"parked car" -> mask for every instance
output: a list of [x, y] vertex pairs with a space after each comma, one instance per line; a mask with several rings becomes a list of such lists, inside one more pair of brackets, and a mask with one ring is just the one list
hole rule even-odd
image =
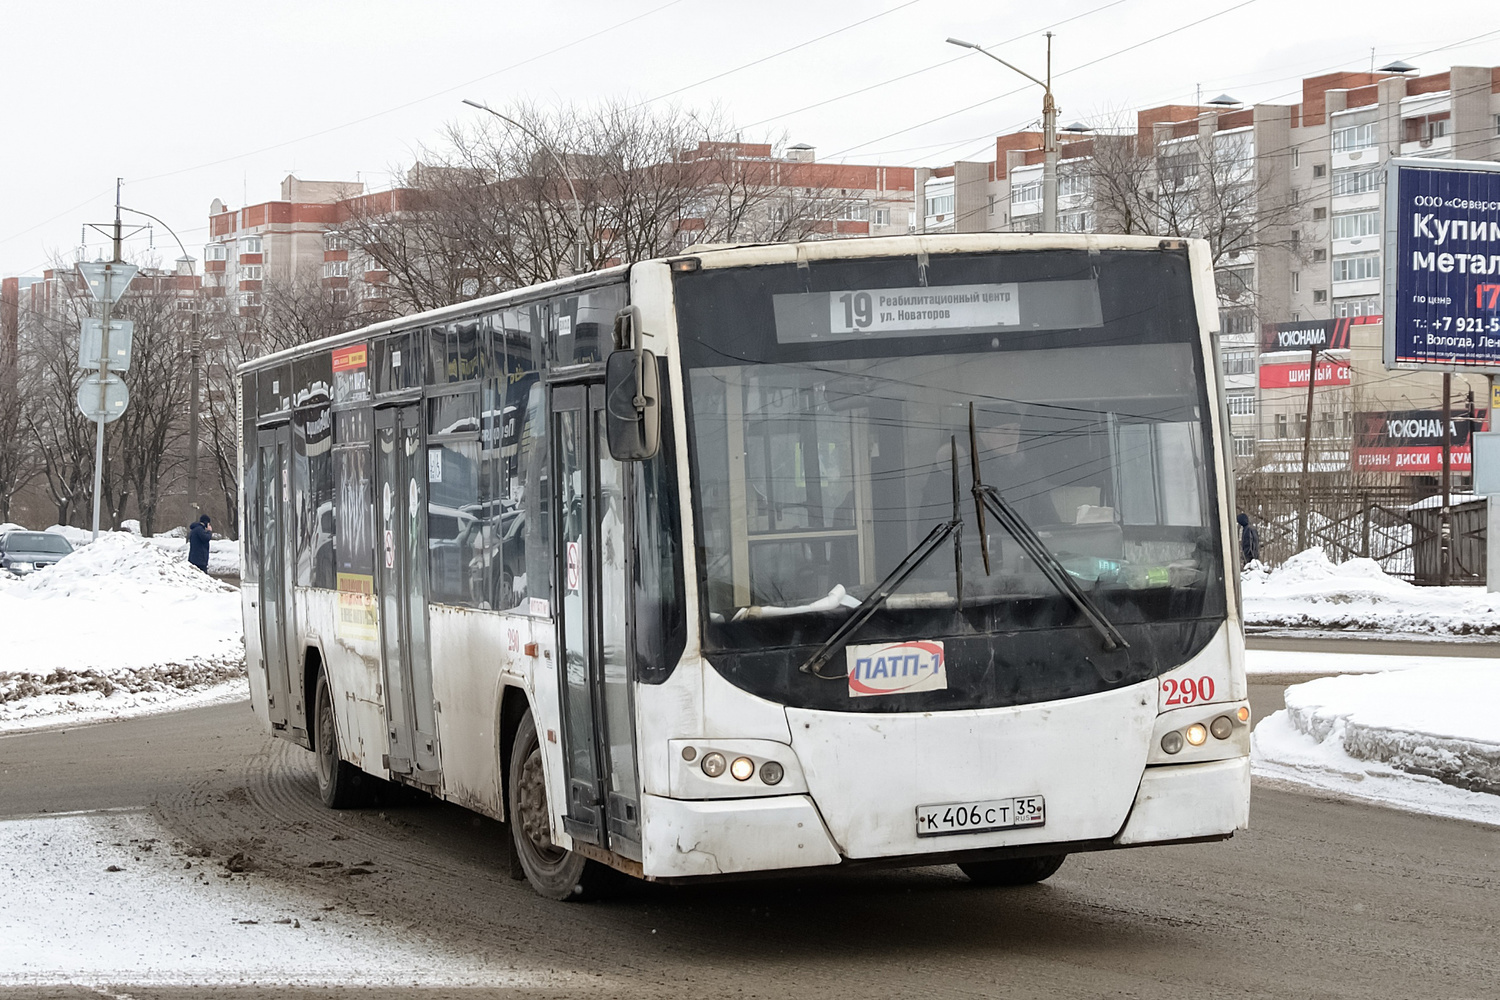
[[49, 532], [11, 531], [0, 536], [0, 567], [14, 574], [23, 575], [54, 564], [74, 550], [65, 537]]

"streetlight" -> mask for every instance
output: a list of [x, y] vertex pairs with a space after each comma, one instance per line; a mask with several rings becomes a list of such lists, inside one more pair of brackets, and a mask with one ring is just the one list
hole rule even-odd
[[[198, 311], [195, 307], [191, 314], [190, 367], [190, 403], [189, 444], [190, 454], [188, 498], [194, 521], [201, 512], [199, 501], [199, 446], [201, 341]], [[144, 216], [161, 225], [178, 243], [182, 256], [177, 263], [194, 260], [188, 254], [180, 238], [168, 224], [150, 213], [122, 206], [121, 210]]]
[[584, 220], [583, 207], [572, 180], [564, 163], [548, 143], [528, 127], [482, 103], [465, 98], [462, 103], [487, 112], [523, 132], [537, 143], [554, 161], [559, 168], [571, 194], [577, 215], [577, 225], [575, 243], [575, 273], [580, 273], [587, 269], [586, 262]]
[[1059, 151], [1057, 140], [1057, 110], [1050, 84], [1051, 70], [1051, 32], [1047, 32], [1047, 80], [1040, 80], [997, 56], [977, 44], [951, 37], [946, 39], [947, 43], [977, 51], [991, 58], [1036, 84], [1044, 88], [1043, 120], [1044, 130], [1043, 209], [1042, 231], [1057, 232], [1057, 174]]

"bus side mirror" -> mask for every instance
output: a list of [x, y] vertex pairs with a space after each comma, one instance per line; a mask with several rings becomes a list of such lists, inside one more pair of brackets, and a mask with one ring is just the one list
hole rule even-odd
[[651, 459], [658, 451], [660, 436], [660, 400], [658, 366], [651, 351], [624, 349], [612, 352], [607, 361], [605, 391], [606, 432], [612, 457], [623, 462]]

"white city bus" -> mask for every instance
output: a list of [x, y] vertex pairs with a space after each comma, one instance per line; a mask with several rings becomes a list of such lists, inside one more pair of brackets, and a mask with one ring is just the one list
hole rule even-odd
[[372, 776], [409, 785], [508, 823], [519, 868], [546, 897], [584, 896], [607, 867], [659, 881], [879, 864], [955, 864], [980, 884], [1018, 884], [1047, 878], [1070, 852], [1227, 838], [1248, 823], [1249, 715], [1234, 567], [1232, 488], [1215, 348], [1216, 300], [1206, 246], [1194, 241], [1092, 236], [958, 235], [713, 248], [578, 276], [369, 327], [253, 361], [242, 368], [244, 604], [253, 707], [270, 732], [315, 751], [322, 799], [335, 809], [359, 803]]

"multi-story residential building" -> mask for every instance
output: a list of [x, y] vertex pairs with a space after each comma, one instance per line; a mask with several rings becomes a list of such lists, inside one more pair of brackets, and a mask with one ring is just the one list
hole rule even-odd
[[[1380, 362], [1383, 165], [1392, 155], [1500, 160], [1500, 67], [1458, 67], [1425, 77], [1394, 68], [1374, 73], [1342, 72], [1306, 78], [1299, 103], [1244, 106], [1226, 97], [1205, 106], [1172, 105], [1140, 111], [1132, 128], [1105, 133], [1061, 135], [1058, 228], [1063, 231], [1174, 232], [1208, 236], [1215, 247], [1221, 322], [1221, 348], [1235, 452], [1243, 467], [1300, 472], [1302, 432], [1307, 424], [1307, 351], [1267, 351], [1262, 331], [1280, 324], [1344, 318], [1354, 320], [1344, 346], [1327, 353], [1314, 388], [1313, 435], [1319, 468], [1360, 467], [1354, 425], [1381, 413], [1439, 413], [1441, 376], [1423, 372], [1386, 372]], [[994, 161], [957, 163], [916, 173], [927, 211], [912, 227], [919, 231], [1035, 231], [1041, 228], [1042, 134], [1031, 130], [997, 137]], [[1487, 402], [1482, 377], [1457, 377], [1453, 405], [1461, 408], [1471, 391]], [[1430, 475], [1430, 468], [1410, 467], [1412, 475]]]

